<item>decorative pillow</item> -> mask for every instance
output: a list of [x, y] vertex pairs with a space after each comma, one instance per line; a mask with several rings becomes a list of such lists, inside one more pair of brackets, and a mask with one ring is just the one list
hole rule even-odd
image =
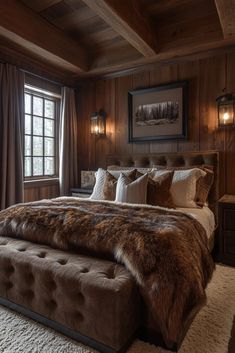
[[201, 176], [205, 176], [206, 174], [204, 171], [198, 168], [193, 169], [185, 170], [176, 170], [174, 173], [171, 189], [170, 189], [173, 200], [176, 207], [194, 208], [198, 205], [194, 202], [196, 195], [196, 185], [197, 181]]
[[[103, 193], [104, 185], [106, 178], [106, 173], [107, 171], [101, 168], [99, 168], [97, 172], [95, 174], [96, 180], [92, 194], [90, 197], [90, 199], [97, 200], [104, 200], [104, 195]], [[125, 174], [128, 174], [133, 171], [126, 170], [122, 172]], [[117, 180], [119, 176], [122, 171], [118, 171], [116, 175], [117, 175], [116, 178]], [[114, 173], [110, 171], [110, 174], [116, 174]], [[135, 171], [136, 173], [136, 170]]]
[[198, 179], [196, 187], [196, 192], [195, 201], [198, 206], [203, 207], [206, 203], [208, 199], [209, 193], [213, 184], [214, 180], [214, 173], [212, 170], [205, 167], [202, 168], [202, 170], [205, 171], [206, 175], [204, 176], [202, 176]]
[[196, 185], [196, 192], [194, 201], [199, 207], [203, 207], [206, 203], [208, 200], [209, 193], [213, 184], [214, 180], [214, 167], [210, 165], [197, 165], [199, 166], [194, 166], [194, 168], [188, 166], [180, 167], [170, 167], [158, 166], [154, 166], [158, 172], [158, 173], [162, 172], [166, 172], [165, 173], [169, 170], [175, 170], [173, 171], [182, 170], [191, 170], [196, 168], [200, 169], [206, 173], [206, 175], [202, 176], [197, 180]]
[[[174, 173], [174, 171], [156, 171], [153, 173], [149, 173], [149, 177], [147, 187], [147, 204], [164, 207], [170, 208], [174, 208], [174, 204], [172, 198], [172, 196], [170, 190]], [[137, 178], [141, 176], [142, 174], [137, 171], [136, 176]]]
[[118, 202], [122, 202], [138, 204], [146, 204], [147, 188], [148, 179], [148, 175], [147, 173], [141, 176], [137, 179], [133, 181], [125, 175], [121, 173], [118, 179], [116, 193], [116, 197], [115, 201]]
[[[116, 193], [116, 189], [117, 183], [118, 178], [117, 178], [108, 171], [106, 171], [106, 175], [104, 184], [103, 189], [103, 199], [106, 200], [111, 200], [111, 201], [115, 200]], [[125, 172], [125, 175], [133, 181], [134, 179], [135, 181], [136, 173], [136, 169], [132, 170], [127, 170], [129, 171]]]

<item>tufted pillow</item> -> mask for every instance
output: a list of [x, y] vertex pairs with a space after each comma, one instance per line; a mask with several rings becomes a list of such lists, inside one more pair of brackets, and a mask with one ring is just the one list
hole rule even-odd
[[[92, 194], [90, 197], [90, 199], [97, 200], [104, 200], [104, 196], [103, 191], [106, 178], [106, 173], [107, 171], [101, 168], [99, 168], [97, 172], [95, 174], [96, 180]], [[122, 171], [119, 170], [118, 172], [108, 172], [111, 174], [117, 179]], [[126, 170], [122, 172], [128, 174], [133, 171], [133, 168], [130, 172], [130, 170]], [[136, 173], [136, 170], [135, 171]]]
[[[106, 171], [106, 175], [103, 188], [103, 199], [112, 201], [115, 200], [116, 195], [116, 191], [117, 181], [119, 176], [117, 177], [113, 175], [108, 171]], [[129, 170], [126, 173], [125, 171], [125, 175], [132, 180], [135, 180], [136, 174], [136, 169]]]
[[194, 201], [198, 206], [202, 207], [207, 203], [209, 194], [213, 184], [214, 180], [214, 167], [211, 165], [202, 165], [194, 166], [193, 168], [188, 166], [180, 167], [169, 167], [157, 166], [157, 165], [153, 167], [159, 172], [166, 173], [166, 171], [173, 170], [175, 171], [180, 170], [190, 170], [194, 168], [196, 168], [200, 169], [206, 173], [199, 178], [198, 179], [196, 183], [196, 192]]
[[141, 176], [137, 179], [133, 181], [128, 177], [125, 174], [121, 173], [118, 179], [116, 192], [116, 196], [115, 201], [118, 202], [122, 202], [138, 204], [146, 204], [147, 191], [148, 175], [147, 173]]
[[[152, 173], [149, 173], [149, 177], [147, 187], [147, 204], [169, 208], [174, 208], [174, 205], [172, 197], [170, 190], [172, 183], [174, 172], [175, 171], [165, 171], [159, 170], [161, 171], [156, 171]], [[137, 171], [136, 176], [137, 178], [141, 176], [142, 174]]]

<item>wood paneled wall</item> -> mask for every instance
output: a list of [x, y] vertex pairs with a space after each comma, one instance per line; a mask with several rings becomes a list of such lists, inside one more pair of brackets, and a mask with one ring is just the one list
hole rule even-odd
[[[226, 193], [235, 193], [235, 128], [226, 128], [218, 129], [217, 121], [216, 98], [227, 86], [227, 91], [235, 93], [235, 53], [231, 52], [208, 58], [199, 60], [184, 62], [173, 65], [158, 67], [153, 70], [107, 80], [91, 81], [81, 86], [78, 103], [79, 117], [79, 128], [78, 132], [80, 144], [80, 169], [87, 170], [105, 166], [106, 155], [112, 153], [128, 154], [137, 153], [172, 152], [207, 150], [219, 150], [224, 152], [225, 168], [224, 172], [225, 188]], [[128, 143], [128, 115], [127, 94], [128, 90], [147, 87], [184, 79], [190, 80], [189, 107], [189, 139], [185, 141], [138, 143], [139, 144]], [[89, 134], [89, 123], [90, 115], [97, 108], [104, 108], [107, 113], [107, 137], [98, 138]]]
[[58, 180], [57, 182], [51, 181], [53, 182], [45, 183], [43, 184], [39, 182], [40, 183], [35, 182], [31, 185], [29, 184], [25, 184], [24, 191], [24, 202], [30, 202], [39, 200], [43, 199], [47, 199], [54, 198], [59, 196], [59, 184]]

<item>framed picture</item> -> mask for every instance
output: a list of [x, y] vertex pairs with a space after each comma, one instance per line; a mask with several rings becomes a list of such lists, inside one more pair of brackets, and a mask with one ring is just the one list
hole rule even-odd
[[129, 125], [129, 142], [139, 142], [161, 140], [186, 139], [187, 135], [188, 109], [188, 81], [181, 81], [150, 88], [130, 91], [128, 93]]

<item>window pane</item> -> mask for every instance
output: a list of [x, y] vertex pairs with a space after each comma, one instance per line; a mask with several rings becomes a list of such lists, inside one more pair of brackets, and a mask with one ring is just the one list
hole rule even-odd
[[50, 138], [45, 138], [45, 156], [54, 156], [54, 139]]
[[31, 134], [31, 116], [29, 115], [25, 115], [25, 134]]
[[45, 160], [45, 164], [44, 168], [45, 168], [44, 174], [47, 175], [53, 175], [55, 174], [54, 167], [54, 158], [52, 157], [46, 157]]
[[25, 113], [31, 114], [31, 95], [27, 94], [25, 94]]
[[41, 137], [33, 137], [33, 156], [43, 156], [43, 138]]
[[33, 114], [36, 115], [43, 116], [43, 99], [39, 97], [35, 97], [34, 95], [33, 100]]
[[45, 123], [44, 128], [45, 131], [44, 132], [45, 136], [54, 136], [54, 120], [45, 119], [44, 122]]
[[25, 136], [25, 154], [26, 156], [30, 156], [31, 154], [31, 137], [29, 136]]
[[53, 101], [45, 100], [45, 117], [52, 118], [54, 118], [54, 103]]
[[33, 119], [33, 134], [36, 135], [43, 135], [43, 118], [39, 118], [34, 116]]
[[33, 173], [34, 177], [35, 175], [39, 176], [43, 175], [43, 158], [41, 157], [37, 157], [35, 158], [34, 156], [33, 161]]
[[24, 162], [25, 160], [25, 175], [26, 177], [31, 176], [31, 157], [25, 157]]

